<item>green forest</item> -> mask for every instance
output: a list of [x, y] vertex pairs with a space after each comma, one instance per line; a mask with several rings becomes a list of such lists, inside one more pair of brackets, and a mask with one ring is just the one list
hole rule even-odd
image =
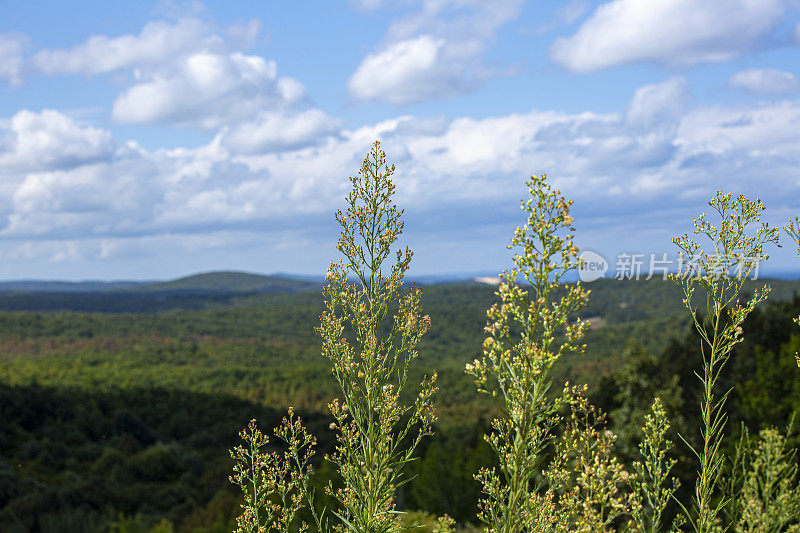
[[[227, 451], [237, 443], [237, 433], [254, 417], [266, 428], [277, 425], [287, 406], [293, 406], [319, 438], [321, 451], [333, 447], [327, 401], [337, 393], [315, 329], [322, 309], [321, 294], [313, 288], [291, 293], [216, 292], [158, 293], [141, 292], [2, 294], [0, 300], [0, 384], [0, 530], [11, 531], [232, 531], [240, 503], [239, 491], [227, 481], [233, 463]], [[694, 373], [698, 336], [682, 309], [680, 289], [671, 281], [656, 278], [649, 280], [599, 280], [587, 285], [593, 291], [581, 316], [602, 318], [586, 335], [586, 355], [564, 357], [553, 371], [557, 382], [588, 383], [593, 403], [608, 413], [621, 455], [632, 459], [645, 410], [656, 393], [662, 396], [678, 430], [691, 436], [697, 417], [693, 396], [700, 393]], [[489, 399], [474, 393], [474, 385], [462, 368], [480, 352], [486, 311], [495, 299], [494, 287], [471, 284], [422, 286], [422, 306], [431, 319], [431, 328], [421, 343], [417, 374], [439, 370], [435, 436], [423, 442], [409, 468], [415, 477], [398, 493], [398, 508], [440, 515], [447, 513], [460, 523], [475, 522], [480, 489], [471, 474], [494, 460], [482, 437], [496, 408]], [[770, 425], [784, 426], [800, 402], [794, 353], [800, 349], [800, 329], [791, 322], [800, 312], [800, 282], [769, 280], [774, 294], [746, 320], [744, 337], [722, 379], [736, 388], [729, 405], [731, 436], [743, 421], [752, 432]], [[690, 487], [691, 458], [684, 454], [676, 468]], [[320, 458], [315, 483], [322, 486], [334, 473]]]

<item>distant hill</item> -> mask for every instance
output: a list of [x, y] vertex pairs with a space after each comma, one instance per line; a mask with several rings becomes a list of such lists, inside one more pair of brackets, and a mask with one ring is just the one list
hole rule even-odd
[[59, 281], [21, 280], [17, 281], [10, 281], [0, 282], [0, 292], [4, 293], [13, 292], [59, 293], [105, 292], [129, 289], [140, 285], [153, 283], [149, 281], [81, 281], [77, 282]]
[[[30, 280], [0, 281], [0, 294], [62, 294], [131, 292], [146, 293], [181, 292], [214, 293], [289, 293], [320, 290], [325, 281], [324, 276], [278, 273], [266, 275], [234, 271], [218, 271], [196, 274], [168, 281], [158, 280], [134, 281], [128, 280], [106, 281], [90, 280], [86, 281]], [[455, 274], [408, 276], [406, 282], [421, 285], [462, 285], [469, 286], [487, 284], [489, 273], [457, 273]]]
[[291, 293], [317, 290], [321, 289], [321, 283], [279, 276], [271, 276], [241, 272], [227, 271], [201, 273], [169, 281], [144, 284], [131, 287], [128, 291], [143, 292], [195, 292], [218, 293]]
[[[164, 282], [98, 282], [28, 281], [0, 282], [0, 311], [65, 311], [111, 313], [155, 313], [178, 310], [219, 309], [246, 306], [250, 307], [308, 305], [318, 305], [323, 279], [258, 274], [228, 271], [203, 273]], [[657, 319], [663, 320], [686, 316], [680, 289], [674, 282], [655, 277], [649, 280], [628, 280], [600, 279], [584, 285], [592, 291], [588, 304], [580, 313], [583, 318], [600, 320], [607, 325]], [[423, 285], [426, 304], [438, 302], [442, 298], [456, 306], [463, 304], [461, 297], [478, 298], [487, 306], [492, 302], [497, 277], [481, 276], [472, 279], [414, 280]], [[767, 282], [773, 288], [768, 300], [791, 300], [796, 293], [800, 298], [800, 281], [763, 279], [746, 283], [745, 292], [749, 293]]]

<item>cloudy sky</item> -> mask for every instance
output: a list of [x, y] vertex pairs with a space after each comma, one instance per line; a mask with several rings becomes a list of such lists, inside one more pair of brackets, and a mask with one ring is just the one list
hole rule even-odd
[[[397, 169], [398, 204], [406, 209], [406, 242], [415, 250], [415, 273], [493, 272], [507, 265], [506, 242], [523, 217], [519, 208], [527, 175], [545, 173], [574, 203], [578, 244], [601, 253], [613, 264], [617, 253], [675, 253], [670, 237], [691, 229], [691, 221], [717, 189], [763, 199], [769, 220], [776, 225], [800, 211], [800, 8], [797, 0], [633, 0], [544, 2], [513, 0], [208, 1], [203, 3], [0, 0], [0, 279], [155, 279], [217, 269], [322, 274], [333, 255], [338, 230], [331, 219], [371, 142], [378, 138]], [[800, 270], [800, 262], [786, 247], [773, 255], [773, 271]]]

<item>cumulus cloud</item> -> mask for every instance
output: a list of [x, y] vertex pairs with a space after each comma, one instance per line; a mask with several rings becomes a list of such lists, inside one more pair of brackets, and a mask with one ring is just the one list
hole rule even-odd
[[436, 39], [428, 34], [418, 37], [394, 43], [384, 50], [367, 56], [347, 83], [350, 95], [360, 100], [385, 101], [395, 104], [401, 104], [456, 94], [468, 88], [468, 85], [477, 81], [474, 77], [464, 77], [464, 66], [462, 62], [465, 56], [472, 56], [474, 51], [460, 48], [448, 47], [444, 39]]
[[[274, 132], [292, 128], [290, 119], [280, 115], [255, 116], [246, 127], [226, 129], [204, 147], [148, 151], [131, 142], [116, 142], [107, 131], [86, 126], [58, 113], [24, 111], [0, 123], [0, 235], [5, 239], [24, 239], [78, 241], [89, 239], [155, 239], [169, 235], [201, 236], [221, 232], [297, 231], [315, 243], [349, 187], [346, 178], [356, 170], [371, 141], [378, 137], [397, 169], [398, 204], [410, 207], [410, 220], [430, 220], [429, 239], [455, 226], [474, 234], [497, 222], [498, 213], [516, 213], [524, 176], [547, 171], [555, 184], [576, 202], [576, 214], [602, 238], [604, 228], [675, 219], [675, 210], [690, 207], [684, 223], [714, 190], [723, 189], [759, 196], [770, 206], [780, 207], [800, 193], [800, 142], [795, 131], [800, 118], [800, 102], [794, 101], [685, 109], [687, 83], [679, 77], [637, 89], [626, 108], [614, 113], [535, 111], [477, 119], [403, 116], [355, 129], [335, 129], [324, 116], [309, 110], [291, 133], [277, 139]], [[323, 142], [311, 142], [311, 131], [318, 129], [331, 132]]]
[[0, 131], [0, 170], [23, 172], [51, 169], [62, 169], [110, 159], [115, 149], [115, 143], [110, 132], [89, 126], [80, 125], [73, 119], [55, 110], [45, 110], [39, 113], [23, 110], [14, 115]]
[[74, 73], [95, 74], [106, 73], [122, 69], [162, 64], [192, 51], [217, 48], [222, 45], [219, 37], [208, 35], [210, 29], [199, 20], [190, 18], [171, 23], [163, 21], [148, 22], [138, 35], [124, 35], [112, 38], [102, 35], [91, 36], [86, 42], [69, 49], [44, 49], [35, 54], [33, 60], [38, 69], [46, 74], [67, 74]]
[[775, 69], [753, 69], [738, 72], [731, 76], [728, 81], [729, 86], [745, 89], [750, 92], [759, 93], [788, 93], [795, 92], [800, 87], [800, 83], [795, 75], [789, 72]]
[[383, 101], [395, 104], [403, 104], [472, 91], [488, 78], [501, 74], [500, 70], [484, 65], [482, 55], [500, 27], [517, 17], [521, 4], [521, 0], [502, 0], [488, 4], [479, 0], [457, 1], [422, 0], [417, 11], [394, 22], [389, 29], [382, 45], [375, 51], [366, 56], [348, 81], [348, 93], [352, 99], [363, 101]]
[[6, 34], [0, 34], [0, 80], [3, 80], [13, 86], [18, 86], [22, 84], [24, 66], [23, 51], [28, 41], [27, 37], [21, 34], [15, 33], [8, 33]]
[[8, 217], [8, 224], [3, 233], [34, 237], [42, 235], [62, 237], [105, 235], [114, 234], [118, 235], [135, 234], [143, 230], [138, 225], [152, 221], [152, 201], [161, 199], [157, 185], [145, 173], [153, 167], [146, 161], [131, 161], [122, 156], [114, 161], [89, 164], [71, 169], [31, 173], [26, 176], [13, 195], [13, 211]]
[[[299, 178], [289, 172], [276, 177], [268, 168], [237, 161], [233, 150], [224, 146], [220, 135], [207, 145], [198, 148], [148, 151], [133, 142], [116, 143], [109, 131], [82, 125], [57, 111], [34, 112], [26, 110], [0, 123], [0, 193], [0, 235], [6, 238], [64, 239], [141, 237], [173, 232], [195, 234], [218, 230], [222, 226], [232, 228], [250, 227], [266, 220], [283, 224], [283, 218], [300, 216], [296, 206], [311, 195], [313, 176]], [[264, 128], [258, 143], [275, 142]], [[314, 188], [327, 199], [326, 190], [330, 185], [319, 184]], [[297, 132], [297, 148], [307, 143], [301, 132]], [[239, 147], [230, 139], [227, 143], [246, 152], [249, 146]], [[319, 200], [311, 200], [307, 206], [318, 205]]]
[[557, 39], [550, 48], [550, 58], [571, 71], [588, 72], [629, 63], [650, 61], [667, 65], [682, 65], [726, 60], [750, 49], [781, 22], [783, 14], [790, 3], [786, 0], [733, 0], [726, 2], [711, 0], [613, 0], [598, 7], [589, 19], [582, 24], [574, 35]]
[[327, 136], [336, 135], [338, 131], [338, 121], [318, 109], [310, 109], [294, 113], [263, 113], [250, 121], [243, 122], [223, 132], [221, 138], [222, 144], [233, 152], [250, 154], [292, 150], [325, 142]]
[[685, 103], [688, 84], [684, 78], [674, 78], [664, 82], [646, 85], [636, 90], [626, 112], [626, 122], [635, 127], [653, 128], [659, 126], [670, 126], [674, 124], [680, 119]]
[[[762, 160], [768, 167], [777, 163], [793, 165], [800, 163], [800, 140], [791, 136], [791, 132], [800, 120], [800, 101], [779, 101], [773, 103], [750, 106], [711, 107], [698, 109], [690, 113], [683, 119], [677, 136], [683, 151], [694, 158], [699, 154], [714, 156], [734, 167], [734, 161], [753, 161], [743, 167], [754, 176], [759, 172], [753, 160]], [[786, 176], [789, 184], [800, 185], [800, 178], [795, 171], [793, 177]], [[782, 181], [775, 177], [770, 180], [770, 189]]]
[[297, 79], [278, 76], [276, 62], [238, 51], [254, 43], [261, 31], [261, 23], [255, 19], [220, 29], [196, 18], [182, 18], [174, 22], [157, 21], [146, 24], [139, 34], [113, 37], [97, 35], [70, 49], [42, 50], [35, 55], [34, 62], [40, 71], [47, 74], [85, 73], [98, 74], [129, 70], [134, 82], [115, 98], [111, 111], [111, 119], [118, 124], [166, 125], [207, 130], [224, 128], [225, 146], [231, 150], [250, 153], [306, 146], [324, 140], [325, 136], [334, 132], [336, 122], [320, 110], [310, 108], [305, 88]]
[[120, 123], [152, 124], [159, 123], [206, 128], [215, 128], [251, 117], [262, 110], [277, 110], [299, 104], [305, 97], [305, 90], [298, 81], [288, 77], [278, 78], [276, 62], [240, 53], [226, 54], [213, 54], [203, 53], [187, 57], [172, 70], [157, 73], [124, 91], [113, 103], [112, 118]]

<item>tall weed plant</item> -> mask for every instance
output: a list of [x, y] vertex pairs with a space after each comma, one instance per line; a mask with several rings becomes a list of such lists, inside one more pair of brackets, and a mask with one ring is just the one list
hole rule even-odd
[[762, 532], [776, 533], [784, 531], [800, 532], [800, 526], [796, 522], [800, 508], [800, 489], [797, 485], [797, 474], [798, 468], [794, 451], [787, 448], [787, 439], [789, 432], [785, 435], [774, 428], [766, 428], [761, 431], [757, 440], [752, 442], [747, 431], [743, 432], [741, 443], [737, 452], [738, 460], [736, 464], [738, 471], [731, 476], [739, 484], [735, 500], [736, 512], [733, 516], [736, 531], [750, 533]]
[[[694, 531], [701, 533], [716, 531], [723, 527], [721, 515], [729, 500], [720, 492], [722, 478], [725, 471], [725, 456], [721, 451], [727, 420], [725, 404], [732, 390], [719, 391], [717, 385], [722, 371], [735, 345], [741, 342], [743, 333], [742, 325], [747, 315], [770, 293], [770, 286], [766, 285], [749, 299], [741, 300], [743, 285], [759, 264], [769, 258], [763, 248], [768, 244], [778, 244], [778, 231], [760, 220], [765, 207], [760, 200], [750, 200], [742, 196], [733, 199], [731, 195], [718, 192], [708, 203], [719, 218], [719, 222], [713, 222], [703, 214], [694, 219], [694, 234], [705, 241], [699, 243], [687, 234], [674, 238], [673, 242], [679, 247], [682, 266], [672, 277], [682, 289], [685, 305], [690, 310], [695, 327], [701, 338], [700, 353], [701, 370], [697, 374], [702, 384], [700, 407], [702, 426], [700, 430], [702, 448], [691, 448], [699, 463], [698, 473], [691, 512], [684, 506]], [[703, 305], [708, 324], [697, 308], [698, 299]], [[699, 287], [700, 295], [694, 294]]]
[[[583, 353], [582, 338], [589, 324], [571, 317], [587, 303], [589, 293], [579, 284], [571, 284], [563, 294], [556, 294], [562, 278], [579, 267], [578, 250], [573, 241], [574, 229], [570, 209], [572, 203], [547, 184], [545, 176], [532, 176], [527, 185], [531, 198], [521, 204], [527, 216], [525, 225], [516, 229], [509, 248], [516, 250], [513, 270], [503, 273], [496, 295], [500, 300], [487, 311], [486, 339], [483, 344], [483, 357], [466, 366], [466, 371], [474, 377], [479, 391], [489, 395], [496, 401], [503, 416], [492, 420], [493, 432], [485, 438], [499, 460], [499, 469], [483, 469], [476, 477], [482, 486], [485, 497], [479, 504], [479, 518], [493, 531], [509, 533], [531, 530], [536, 524], [556, 521], [555, 510], [539, 497], [550, 500], [552, 495], [540, 496], [543, 485], [541, 470], [546, 450], [551, 443], [564, 397], [554, 399], [548, 396], [552, 383], [550, 372], [554, 363], [564, 354], [570, 352]], [[524, 289], [519, 280], [524, 280], [527, 285]]]
[[[690, 446], [688, 436], [680, 437], [697, 458], [697, 475], [691, 502], [678, 501], [668, 414], [659, 397], [644, 418], [639, 459], [626, 466], [615, 455], [616, 436], [606, 428], [605, 415], [588, 402], [585, 386], [553, 387], [552, 367], [566, 354], [584, 354], [588, 324], [579, 318], [590, 294], [580, 283], [564, 283], [566, 277], [583, 265], [575, 243], [571, 203], [541, 175], [526, 181], [529, 197], [521, 203], [526, 221], [511, 238], [514, 267], [501, 275], [495, 302], [488, 310], [481, 356], [465, 366], [480, 392], [493, 399], [498, 412], [485, 439], [496, 457], [496, 466], [474, 474], [483, 495], [477, 506], [484, 530], [499, 533], [625, 532], [696, 531], [778, 532], [799, 530], [800, 497], [795, 452], [788, 447], [789, 436], [767, 427], [753, 440], [744, 428], [735, 459], [729, 460], [723, 452], [727, 424], [726, 403], [732, 390], [719, 390], [721, 373], [743, 335], [744, 319], [768, 296], [768, 284], [745, 298], [744, 282], [768, 256], [764, 248], [778, 242], [778, 231], [760, 220], [765, 207], [760, 201], [718, 193], [708, 202], [716, 220], [702, 215], [694, 220], [694, 232], [672, 239], [680, 249], [681, 267], [674, 276], [701, 340], [697, 376], [701, 383], [699, 445]], [[408, 396], [409, 372], [431, 320], [422, 312], [420, 288], [403, 288], [413, 253], [396, 245], [403, 230], [402, 212], [394, 203], [393, 167], [376, 141], [351, 184], [346, 210], [335, 215], [342, 229], [337, 248], [343, 258], [329, 267], [323, 292], [325, 303], [317, 331], [342, 395], [330, 403], [337, 445], [325, 459], [335, 466], [339, 478], [325, 489], [336, 506], [320, 511], [311, 484], [316, 441], [292, 410], [275, 431], [281, 452], [273, 448], [254, 420], [241, 434], [244, 443], [230, 452], [236, 463], [231, 480], [242, 488], [244, 499], [237, 532], [255, 532], [308, 530], [386, 533], [408, 530], [452, 532], [453, 520], [397, 510], [396, 491], [409, 479], [402, 473], [424, 438], [432, 434], [436, 374], [424, 378]], [[797, 216], [784, 229], [800, 248], [800, 220]], [[664, 520], [673, 505], [683, 510], [670, 525]], [[304, 506], [312, 525], [299, 521]]]
[[[436, 375], [424, 379], [412, 404], [403, 404], [399, 394], [406, 387], [410, 365], [420, 355], [416, 347], [431, 324], [429, 317], [423, 314], [420, 303], [421, 289], [415, 288], [402, 294], [403, 278], [410, 265], [412, 254], [408, 248], [394, 251], [394, 246], [403, 229], [402, 212], [391, 201], [396, 189], [391, 179], [395, 166], [387, 164], [385, 155], [376, 141], [357, 175], [351, 178], [352, 190], [348, 196], [346, 213], [338, 211], [335, 218], [343, 228], [337, 247], [344, 260], [330, 265], [324, 290], [325, 306], [318, 331], [323, 341], [323, 353], [330, 361], [343, 397], [330, 403], [338, 442], [335, 452], [327, 458], [337, 466], [343, 483], [341, 488], [328, 490], [339, 502], [340, 508], [334, 512], [348, 531], [370, 533], [399, 531], [394, 499], [396, 490], [404, 481], [403, 466], [410, 461], [422, 438], [431, 434], [431, 425], [435, 419], [433, 400]], [[390, 322], [387, 333], [381, 333], [387, 318]], [[387, 268], [386, 264], [393, 256], [394, 262]]]
[[566, 387], [560, 394], [552, 391], [551, 367], [566, 353], [584, 354], [585, 346], [581, 341], [589, 326], [577, 317], [590, 296], [580, 283], [563, 283], [564, 276], [583, 265], [573, 239], [573, 218], [569, 213], [572, 203], [547, 183], [545, 176], [534, 176], [527, 182], [530, 198], [522, 203], [527, 223], [515, 231], [510, 248], [516, 249], [513, 271], [504, 274], [496, 295], [500, 301], [488, 310], [483, 358], [467, 365], [467, 372], [473, 375], [479, 391], [490, 395], [498, 404], [502, 416], [493, 421], [493, 432], [485, 437], [497, 456], [499, 468], [482, 470], [475, 477], [483, 487], [484, 499], [479, 503], [480, 517], [488, 531], [503, 532], [660, 531], [662, 515], [678, 485], [669, 476], [674, 462], [665, 457], [671, 444], [664, 436], [669, 427], [663, 407], [657, 400], [644, 428], [643, 457], [631, 474], [613, 453], [616, 436], [605, 428], [605, 415], [589, 404], [583, 387]]
[[[800, 216], [795, 216], [784, 228], [788, 235], [794, 242], [797, 246], [797, 256], [800, 257]], [[800, 367], [800, 354], [795, 354], [798, 367]], [[795, 322], [800, 326], [800, 316], [795, 318]]]
[[295, 527], [304, 530], [309, 526], [296, 520], [300, 507], [309, 507], [317, 530], [368, 533], [390, 533], [402, 529], [401, 514], [395, 507], [395, 492], [406, 480], [403, 469], [424, 437], [430, 435], [435, 416], [433, 400], [436, 376], [425, 377], [411, 403], [403, 403], [400, 394], [406, 388], [410, 367], [419, 354], [417, 346], [430, 325], [429, 317], [421, 311], [421, 289], [403, 290], [403, 280], [413, 256], [409, 249], [395, 249], [403, 229], [402, 212], [392, 201], [396, 190], [391, 178], [394, 170], [376, 141], [356, 176], [350, 178], [352, 188], [346, 199], [347, 209], [335, 212], [342, 231], [336, 246], [343, 258], [329, 266], [323, 291], [325, 303], [317, 331], [322, 338], [322, 353], [332, 363], [332, 371], [342, 395], [328, 404], [334, 419], [331, 428], [338, 435], [335, 450], [325, 458], [336, 466], [340, 483], [327, 486], [326, 491], [339, 505], [327, 511], [317, 512], [308, 480], [313, 471], [309, 462], [315, 442], [292, 412], [275, 433], [288, 449], [285, 453], [267, 452], [268, 440], [253, 423], [241, 435], [245, 443], [231, 452], [236, 464], [232, 480], [243, 488], [245, 499], [238, 524], [240, 532], [288, 531]]

